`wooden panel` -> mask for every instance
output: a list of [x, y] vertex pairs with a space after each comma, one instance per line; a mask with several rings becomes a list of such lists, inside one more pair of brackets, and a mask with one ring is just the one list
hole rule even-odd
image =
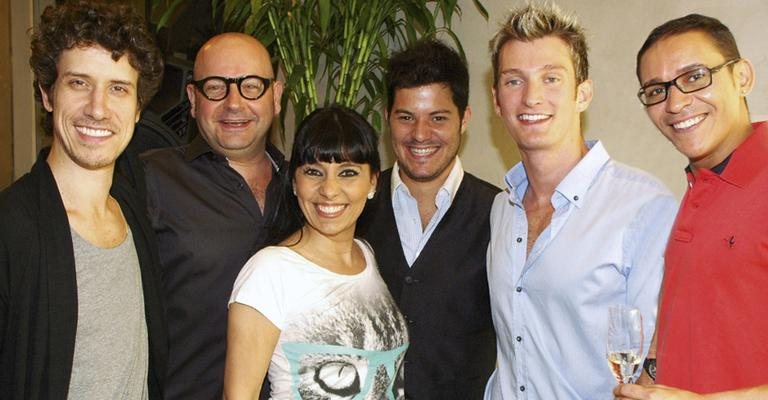
[[12, 136], [13, 132], [12, 127], [12, 108], [11, 99], [12, 93], [10, 37], [10, 10], [8, 1], [0, 1], [0, 189], [7, 187], [12, 182], [13, 170], [13, 162], [12, 151], [13, 147]]

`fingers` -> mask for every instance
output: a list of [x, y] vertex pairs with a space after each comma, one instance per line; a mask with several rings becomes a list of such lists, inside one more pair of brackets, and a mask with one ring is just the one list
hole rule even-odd
[[621, 384], [614, 388], [613, 394], [614, 394], [616, 400], [646, 400], [650, 399], [649, 395], [648, 390], [643, 387], [639, 385], [633, 384]]

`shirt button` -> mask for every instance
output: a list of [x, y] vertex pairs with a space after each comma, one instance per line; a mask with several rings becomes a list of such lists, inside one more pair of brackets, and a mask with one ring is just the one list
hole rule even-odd
[[522, 287], [518, 287], [520, 286], [516, 287], [516, 292], [522, 292]]
[[517, 243], [521, 243], [523, 239], [520, 237], [519, 237], [516, 239]]
[[525, 386], [521, 386], [519, 387], [520, 391], [525, 391]]
[[522, 341], [522, 337], [521, 336], [517, 336], [516, 339], [516, 341], [520, 342]]
[[579, 200], [579, 196], [577, 195], [576, 194], [573, 198], [574, 201], [578, 201]]

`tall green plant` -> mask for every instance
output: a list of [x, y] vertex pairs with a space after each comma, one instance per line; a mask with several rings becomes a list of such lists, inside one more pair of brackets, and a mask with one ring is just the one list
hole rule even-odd
[[[378, 131], [382, 128], [382, 112], [386, 88], [383, 78], [383, 72], [391, 49], [397, 50], [422, 37], [443, 33], [451, 38], [463, 55], [460, 41], [451, 29], [451, 20], [462, 11], [455, 0], [212, 0], [215, 20], [221, 21], [221, 31], [240, 31], [257, 37], [270, 49], [286, 78], [286, 95], [283, 100], [292, 104], [297, 123], [318, 106], [336, 103], [356, 109], [369, 119]], [[165, 4], [166, 11], [160, 21], [161, 27], [179, 6], [184, 5], [188, 0], [157, 1]], [[476, 8], [487, 20], [487, 12], [479, 0], [472, 0]]]

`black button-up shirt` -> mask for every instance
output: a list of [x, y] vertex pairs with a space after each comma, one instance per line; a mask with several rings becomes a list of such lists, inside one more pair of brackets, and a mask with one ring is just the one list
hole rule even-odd
[[166, 399], [207, 399], [221, 398], [226, 345], [227, 305], [235, 278], [246, 261], [263, 246], [268, 235], [267, 224], [275, 210], [279, 184], [278, 173], [284, 161], [282, 154], [271, 144], [266, 145], [273, 164], [273, 178], [267, 189], [264, 214], [243, 178], [229, 166], [225, 157], [214, 152], [199, 135], [189, 145], [150, 151], [141, 156], [145, 163], [148, 211], [158, 238], [160, 256], [164, 277], [163, 285], [168, 315], [170, 346], [169, 371], [165, 394]]

